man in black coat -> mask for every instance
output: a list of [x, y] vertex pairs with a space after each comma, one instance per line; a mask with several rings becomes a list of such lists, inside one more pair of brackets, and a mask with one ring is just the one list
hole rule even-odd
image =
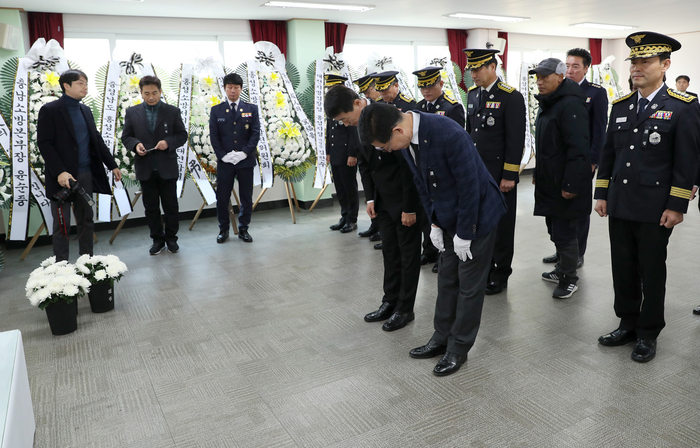
[[544, 281], [558, 283], [552, 297], [559, 299], [570, 298], [578, 288], [577, 264], [578, 258], [577, 223], [579, 218], [591, 210], [591, 171], [588, 116], [584, 103], [584, 93], [574, 81], [564, 78], [567, 66], [557, 58], [549, 58], [540, 62], [538, 66], [528, 73], [537, 75], [537, 86], [540, 93], [536, 97], [541, 108], [536, 121], [536, 165], [533, 180], [535, 184], [535, 215], [545, 216], [548, 232], [557, 249], [559, 259], [553, 271], [541, 274]]
[[88, 93], [87, 75], [80, 70], [67, 70], [60, 76], [59, 83], [64, 93], [58, 100], [46, 104], [40, 109], [37, 124], [37, 143], [45, 163], [45, 181], [47, 197], [52, 198], [51, 207], [53, 218], [53, 250], [57, 261], [68, 260], [69, 253], [70, 203], [74, 203], [80, 254], [93, 255], [93, 233], [94, 225], [92, 208], [83, 198], [75, 194], [60, 206], [53, 196], [63, 188], [70, 188], [70, 181], [77, 182], [89, 196], [93, 193], [112, 194], [112, 189], [105, 171], [104, 166], [111, 170], [116, 181], [121, 181], [121, 172], [116, 164], [111, 151], [105, 144], [96, 127], [91, 110], [80, 102]]
[[[155, 76], [143, 76], [139, 82], [140, 91], [144, 102], [127, 110], [121, 138], [125, 148], [138, 154], [134, 159], [136, 179], [140, 181], [145, 214], [153, 243], [148, 252], [152, 255], [158, 255], [167, 244], [169, 252], [174, 253], [179, 250], [177, 233], [179, 228], [177, 190], [176, 186], [179, 173], [176, 149], [187, 141], [188, 132], [184, 125], [179, 108], [161, 102], [161, 81]], [[163, 209], [163, 220], [160, 211], [161, 204]]]

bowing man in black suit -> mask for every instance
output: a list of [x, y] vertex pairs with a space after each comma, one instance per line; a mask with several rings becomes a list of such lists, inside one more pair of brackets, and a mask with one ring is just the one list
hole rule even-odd
[[[93, 193], [112, 194], [104, 166], [113, 171], [115, 181], [121, 180], [121, 173], [110, 150], [105, 144], [97, 130], [91, 110], [80, 102], [88, 93], [87, 75], [80, 70], [67, 70], [59, 77], [59, 83], [65, 95], [57, 100], [46, 104], [40, 109], [37, 125], [37, 143], [45, 163], [45, 181], [47, 197], [51, 198], [61, 189], [70, 187], [70, 181], [78, 182], [89, 196]], [[53, 250], [57, 261], [68, 260], [69, 250], [70, 204], [73, 202], [77, 228], [80, 254], [93, 255], [93, 234], [94, 224], [92, 207], [81, 197], [75, 194], [60, 206], [52, 199], [51, 204], [53, 219]]]
[[253, 238], [248, 232], [252, 211], [253, 172], [257, 159], [257, 147], [260, 135], [260, 126], [257, 106], [240, 100], [243, 82], [241, 76], [235, 73], [224, 76], [224, 83], [227, 99], [211, 109], [210, 122], [210, 136], [211, 144], [217, 156], [217, 214], [220, 230], [216, 241], [221, 244], [229, 238], [230, 219], [228, 212], [228, 206], [235, 178], [238, 178], [241, 207], [239, 214], [239, 238], [248, 243], [253, 243]]
[[[136, 179], [140, 180], [146, 219], [153, 243], [149, 251], [151, 255], [158, 255], [167, 244], [169, 252], [174, 253], [179, 250], [177, 233], [179, 228], [178, 212], [179, 213], [176, 185], [179, 173], [176, 149], [187, 141], [188, 132], [184, 125], [179, 108], [161, 102], [161, 82], [156, 76], [143, 76], [139, 82], [140, 91], [144, 102], [127, 109], [121, 140], [125, 147], [138, 155], [134, 159]], [[161, 204], [163, 209], [162, 220], [160, 210]]]

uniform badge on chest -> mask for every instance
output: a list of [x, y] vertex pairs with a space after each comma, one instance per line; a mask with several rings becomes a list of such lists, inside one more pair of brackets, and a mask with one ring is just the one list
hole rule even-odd
[[249, 125], [247, 123], [245, 126], [245, 129], [249, 129]]
[[494, 102], [488, 101], [490, 102], [487, 102], [485, 107], [488, 109], [500, 109], [501, 105], [501, 102]]
[[495, 124], [495, 120], [493, 116], [489, 116], [486, 121], [486, 124], [489, 126], [494, 126]]
[[653, 145], [656, 145], [660, 143], [661, 141], [661, 135], [657, 132], [653, 132], [649, 137], [649, 143]]

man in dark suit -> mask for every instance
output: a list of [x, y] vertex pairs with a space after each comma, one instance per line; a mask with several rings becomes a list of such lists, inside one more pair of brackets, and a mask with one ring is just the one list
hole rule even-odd
[[630, 48], [630, 72], [636, 91], [614, 102], [595, 187], [596, 211], [601, 217], [609, 216], [609, 225], [614, 293], [614, 310], [621, 323], [617, 329], [599, 338], [599, 344], [606, 346], [620, 346], [637, 341], [630, 357], [637, 362], [647, 362], [655, 357], [657, 337], [665, 325], [664, 317], [667, 247], [673, 228], [682, 222], [691, 195], [698, 162], [697, 149], [700, 145], [700, 107], [696, 97], [679, 93], [669, 88], [662, 80], [671, 64], [670, 55], [682, 47], [676, 39], [658, 33], [641, 31], [627, 36], [626, 43]]
[[678, 92], [687, 94], [693, 96], [698, 96], [695, 93], [688, 91], [690, 80], [689, 76], [685, 75], [680, 75], [675, 79], [676, 85], [676, 89]]
[[[152, 255], [158, 255], [167, 244], [168, 252], [175, 253], [179, 250], [177, 233], [179, 229], [177, 187], [177, 181], [179, 173], [176, 149], [187, 141], [188, 132], [184, 125], [179, 108], [161, 102], [161, 82], [156, 76], [143, 76], [139, 82], [140, 91], [144, 102], [127, 110], [121, 139], [125, 147], [138, 155], [134, 159], [136, 179], [140, 181], [146, 219], [153, 243], [148, 252]], [[162, 220], [160, 210], [161, 204], [163, 209]]]
[[227, 99], [211, 109], [209, 128], [211, 144], [217, 156], [217, 214], [220, 230], [216, 243], [224, 243], [229, 237], [230, 220], [228, 212], [228, 206], [235, 178], [238, 178], [241, 207], [239, 214], [239, 238], [248, 243], [252, 243], [253, 239], [248, 230], [251, 219], [252, 209], [253, 170], [256, 165], [257, 147], [260, 135], [260, 126], [257, 106], [240, 100], [243, 81], [239, 74], [229, 74], [224, 77], [224, 83]]
[[[365, 145], [360, 142], [357, 127], [346, 127], [350, 134], [351, 145], [355, 147], [367, 201], [367, 212], [371, 219], [377, 219], [383, 238], [382, 251], [384, 263], [383, 299], [379, 309], [366, 315], [364, 319], [368, 322], [376, 322], [388, 319], [382, 326], [383, 331], [393, 331], [404, 327], [415, 318], [413, 310], [420, 273], [420, 229], [416, 222], [417, 213], [422, 213], [418, 198], [418, 193], [412, 181], [413, 176], [403, 156], [397, 152], [393, 153], [380, 153], [370, 145]], [[330, 97], [333, 101], [324, 103], [328, 115], [342, 111], [351, 111], [355, 101], [359, 101], [360, 107], [364, 108], [366, 104], [353, 90], [341, 85], [333, 88]]]
[[508, 279], [512, 272], [512, 262], [514, 254], [514, 240], [517, 204], [517, 187], [522, 156], [525, 140], [526, 117], [525, 104], [522, 94], [498, 79], [496, 54], [500, 51], [491, 49], [464, 49], [468, 57], [467, 66], [475, 85], [469, 89], [467, 105], [467, 130], [470, 134], [479, 154], [487, 169], [499, 186], [504, 196], [508, 210], [499, 223], [493, 257], [486, 294], [491, 295], [501, 293], [507, 286]]
[[[338, 230], [342, 233], [348, 233], [357, 229], [357, 221], [359, 206], [359, 198], [357, 180], [357, 166], [356, 147], [350, 144], [350, 130], [337, 121], [329, 117], [326, 127], [326, 154], [327, 162], [330, 163], [333, 176], [333, 182], [336, 190], [338, 201], [341, 207], [341, 217], [337, 223], [329, 227], [334, 231]], [[325, 80], [326, 88], [341, 84], [348, 78], [333, 74], [325, 74]]]
[[[358, 87], [359, 93], [365, 95], [366, 98], [374, 102], [382, 96], [375, 90], [375, 82], [371, 74], [368, 74], [353, 81]], [[372, 241], [381, 241], [381, 233], [379, 230], [379, 225], [376, 218], [372, 219], [370, 227], [366, 230], [358, 233], [359, 236], [363, 238], [368, 238]], [[365, 185], [363, 180], [363, 187], [365, 191], [369, 188]]]
[[[443, 91], [444, 82], [441, 78], [441, 72], [442, 68], [430, 66], [412, 73], [418, 77], [418, 86], [424, 99], [418, 102], [415, 109], [428, 113], [445, 116], [452, 119], [464, 128], [465, 124], [465, 116], [464, 109], [459, 102], [445, 95]], [[423, 252], [421, 259], [421, 265], [433, 263], [432, 272], [438, 273], [438, 252], [430, 240], [430, 232], [431, 226], [426, 214], [423, 212], [421, 227], [424, 235]]]
[[445, 353], [432, 372], [438, 376], [449, 375], [457, 371], [466, 360], [468, 352], [473, 345], [479, 328], [484, 295], [495, 239], [495, 230], [501, 217], [506, 211], [505, 201], [497, 185], [480, 159], [467, 132], [451, 119], [415, 111], [402, 113], [389, 105], [376, 103], [366, 107], [361, 113], [360, 124], [361, 141], [388, 152], [401, 150], [413, 173], [415, 183], [432, 226], [431, 240], [441, 253], [439, 262], [438, 293], [434, 322], [435, 332], [428, 343], [409, 352], [413, 358], [429, 358]]
[[[595, 175], [595, 171], [604, 142], [607, 124], [608, 112], [608, 104], [607, 91], [601, 86], [588, 82], [585, 76], [592, 62], [592, 57], [587, 50], [580, 48], [575, 48], [567, 51], [566, 68], [567, 66], [566, 77], [579, 84], [586, 96], [585, 105], [589, 119], [590, 152], [591, 162], [591, 180]], [[578, 269], [583, 265], [590, 225], [590, 212], [580, 217], [577, 226], [577, 235], [579, 247]], [[543, 258], [544, 263], [556, 263], [558, 259], [556, 254]]]
[[[59, 83], [64, 93], [58, 100], [46, 104], [40, 109], [37, 124], [37, 143], [45, 163], [45, 180], [47, 196], [51, 198], [62, 188], [70, 188], [70, 181], [77, 182], [89, 196], [93, 193], [112, 194], [112, 189], [105, 171], [104, 166], [111, 170], [116, 181], [121, 181], [121, 173], [110, 150], [105, 144], [96, 127], [91, 110], [80, 102], [88, 93], [87, 75], [80, 70], [67, 70], [60, 76]], [[92, 207], [80, 196], [75, 194], [60, 207], [57, 201], [52, 199], [51, 204], [53, 219], [53, 250], [57, 261], [68, 260], [69, 254], [70, 202], [74, 204], [80, 254], [93, 255], [93, 234], [94, 224]]]

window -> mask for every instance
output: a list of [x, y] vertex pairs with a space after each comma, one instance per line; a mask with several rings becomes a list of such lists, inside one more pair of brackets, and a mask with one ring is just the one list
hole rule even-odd
[[109, 39], [85, 38], [64, 38], [64, 50], [66, 58], [71, 62], [77, 64], [79, 68], [87, 74], [89, 79], [89, 94], [94, 97], [100, 95], [95, 86], [95, 75], [100, 67], [108, 63], [111, 60]]
[[219, 54], [218, 43], [213, 38], [210, 40], [190, 40], [186, 41], [178, 40], [151, 40], [143, 39], [139, 40], [123, 39], [117, 39], [114, 54], [115, 60], [127, 60], [135, 52], [141, 54], [144, 63], [152, 64], [157, 67], [164, 70], [169, 75], [179, 68], [183, 62], [195, 62], [195, 58], [205, 58], [209, 56]]
[[239, 65], [255, 57], [254, 45], [252, 41], [223, 41], [224, 61], [225, 66], [235, 71]]

